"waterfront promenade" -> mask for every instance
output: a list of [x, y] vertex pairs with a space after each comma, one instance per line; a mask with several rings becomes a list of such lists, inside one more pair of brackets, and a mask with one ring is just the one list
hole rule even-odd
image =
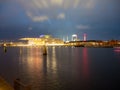
[[1, 76], [0, 78], [0, 90], [14, 90], [12, 86], [10, 86]]

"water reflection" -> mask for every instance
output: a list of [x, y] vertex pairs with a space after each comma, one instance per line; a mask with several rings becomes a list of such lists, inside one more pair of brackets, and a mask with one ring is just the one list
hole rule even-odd
[[[120, 58], [120, 53], [118, 52], [113, 53], [114, 48], [84, 48], [58, 47], [51, 47], [47, 48], [47, 55], [44, 56], [42, 52], [42, 48], [40, 47], [17, 47], [11, 48], [7, 48], [9, 52], [5, 53], [3, 52], [3, 48], [0, 48], [0, 74], [8, 78], [11, 83], [13, 83], [13, 79], [15, 79], [15, 77], [20, 78], [23, 83], [33, 85], [33, 89], [31, 90], [96, 90], [100, 87], [102, 86], [101, 90], [102, 90], [107, 87], [107, 89], [112, 87], [116, 87], [117, 85], [117, 80], [119, 80], [120, 72], [119, 74], [120, 68], [119, 62]], [[88, 88], [90, 87], [91, 89]]]
[[[22, 59], [21, 58], [22, 61], [28, 63], [26, 64], [27, 66], [29, 71], [31, 72], [31, 70], [35, 71], [41, 68], [41, 66], [40, 66], [42, 63], [42, 56], [40, 54], [40, 49], [38, 48], [27, 48], [27, 53], [25, 50], [23, 53], [21, 57]], [[25, 57], [25, 55], [26, 55], [26, 56]]]
[[[31, 47], [25, 48], [23, 47], [23, 48], [20, 48], [19, 66], [20, 68], [19, 69], [20, 76], [22, 79], [25, 80], [25, 78], [27, 78], [26, 81], [24, 81], [25, 83], [26, 81], [28, 82], [29, 81], [29, 82], [33, 82], [33, 81], [29, 81], [31, 77], [33, 79], [34, 78], [34, 79], [37, 79], [38, 78], [39, 79], [39, 77], [41, 76], [41, 73], [43, 69], [42, 69], [44, 67], [42, 65], [43, 64], [43, 58], [41, 54], [41, 48], [35, 47], [34, 48], [33, 47], [32, 48]], [[28, 80], [28, 81], [27, 81]]]
[[114, 48], [115, 57], [116, 56], [119, 60], [120, 58], [120, 47], [118, 47]]
[[[51, 48], [53, 49], [49, 52], [48, 53], [49, 55], [47, 55], [47, 65], [49, 72], [56, 73], [57, 66], [56, 57], [56, 48], [54, 47]], [[50, 53], [51, 53], [52, 54], [50, 54]]]
[[88, 53], [87, 48], [83, 48], [83, 73], [85, 78], [88, 78], [89, 77], [89, 73], [88, 60]]
[[[57, 78], [56, 72], [57, 74], [57, 69], [56, 48], [54, 47], [47, 48], [48, 55], [47, 53], [47, 55], [43, 55], [42, 52], [42, 48], [38, 47], [26, 47], [28, 48], [21, 47], [19, 51], [20, 56], [19, 57], [19, 77], [23, 79], [22, 80], [23, 82], [28, 84], [28, 83], [32, 84], [30, 83], [37, 83], [33, 86], [35, 87], [39, 87], [39, 89], [38, 90], [41, 88], [45, 88], [44, 84], [45, 85], [46, 85], [53, 82], [53, 81], [57, 79], [54, 78]], [[55, 82], [57, 82], [56, 80]]]
[[43, 58], [43, 71], [45, 77], [47, 74], [47, 56], [44, 55]]
[[120, 53], [120, 47], [116, 47], [115, 49], [114, 47], [114, 52], [119, 53]]

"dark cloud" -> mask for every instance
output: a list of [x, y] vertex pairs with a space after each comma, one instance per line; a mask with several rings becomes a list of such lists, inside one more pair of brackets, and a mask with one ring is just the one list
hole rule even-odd
[[[120, 0], [79, 0], [81, 2], [76, 3], [78, 0], [62, 0], [58, 2], [52, 2], [51, 4], [50, 0], [0, 0], [0, 38], [10, 38], [32, 36], [38, 36], [41, 34], [50, 34], [59, 36], [72, 35], [73, 33], [77, 33], [79, 35], [84, 34], [82, 33], [86, 32], [91, 40], [93, 38], [100, 39], [104, 39], [113, 38], [113, 37], [117, 39], [120, 33], [119, 34], [120, 24], [119, 26], [120, 20], [120, 5], [119, 7]], [[32, 30], [27, 29], [32, 26]], [[84, 25], [85, 26], [80, 26], [80, 25]], [[112, 33], [110, 32], [114, 32], [114, 34]], [[75, 27], [79, 26], [78, 27], [78, 28]], [[89, 26], [89, 31], [88, 29]]]

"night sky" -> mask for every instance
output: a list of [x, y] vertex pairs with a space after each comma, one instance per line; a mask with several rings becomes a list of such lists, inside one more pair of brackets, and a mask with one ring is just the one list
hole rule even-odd
[[68, 36], [69, 40], [70, 39], [72, 34], [77, 34], [79, 39], [83, 40], [83, 34], [86, 33], [87, 35], [87, 39], [92, 40], [106, 40], [115, 39], [120, 40], [120, 0], [0, 0], [0, 39], [10, 39], [26, 37], [38, 37], [42, 34], [49, 34], [59, 38], [65, 38]]

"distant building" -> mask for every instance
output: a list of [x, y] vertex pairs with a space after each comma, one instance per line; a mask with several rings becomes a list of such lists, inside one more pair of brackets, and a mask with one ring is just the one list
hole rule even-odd
[[64, 41], [60, 39], [56, 38], [54, 38], [50, 35], [40, 35], [40, 37], [38, 38], [22, 38], [19, 40], [27, 40], [29, 45], [34, 45], [32, 46], [37, 45], [46, 45], [44, 44], [49, 45], [58, 45], [62, 44], [60, 45], [64, 44]]
[[76, 34], [73, 34], [72, 37], [72, 41], [77, 41], [78, 39]]

